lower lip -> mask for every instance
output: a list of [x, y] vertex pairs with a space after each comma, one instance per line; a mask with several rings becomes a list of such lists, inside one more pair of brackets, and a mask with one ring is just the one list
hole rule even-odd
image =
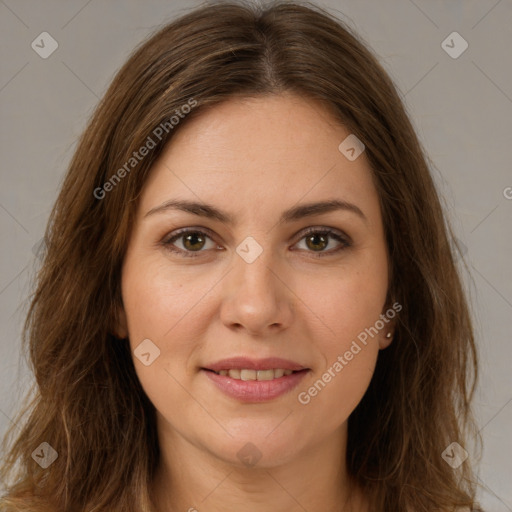
[[205, 373], [210, 380], [222, 391], [227, 395], [243, 402], [265, 402], [276, 398], [290, 391], [297, 386], [309, 370], [304, 370], [282, 377], [267, 381], [259, 381], [255, 380], [245, 381], [225, 376], [220, 375], [212, 371], [202, 369], [201, 371]]

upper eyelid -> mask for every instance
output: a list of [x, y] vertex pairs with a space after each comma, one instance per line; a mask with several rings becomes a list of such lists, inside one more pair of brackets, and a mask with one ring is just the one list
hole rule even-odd
[[183, 228], [176, 230], [177, 232], [173, 234], [169, 233], [163, 237], [163, 241], [167, 242], [178, 239], [182, 236], [191, 233], [201, 233], [207, 235], [210, 239], [215, 240], [215, 236], [214, 236], [212, 231], [207, 228], [201, 227], [192, 227], [190, 228]]
[[[327, 234], [332, 237], [336, 235], [348, 243], [351, 243], [351, 238], [344, 232], [336, 228], [321, 225], [315, 226], [315, 225], [304, 228], [297, 233], [294, 237], [300, 236], [299, 241], [304, 237], [308, 235], [310, 231], [317, 232], [331, 232]], [[214, 233], [209, 228], [203, 227], [193, 227], [182, 228], [178, 229], [172, 236], [166, 235], [163, 240], [166, 243], [170, 243], [189, 233], [201, 233], [208, 236], [213, 241], [217, 243]], [[204, 251], [195, 251], [199, 253]]]

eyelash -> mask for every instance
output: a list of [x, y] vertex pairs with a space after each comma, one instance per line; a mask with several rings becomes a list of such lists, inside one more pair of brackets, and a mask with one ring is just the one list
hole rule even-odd
[[[299, 241], [299, 242], [309, 235], [316, 234], [327, 236], [341, 242], [342, 245], [336, 249], [328, 251], [321, 251], [316, 253], [313, 251], [309, 251], [313, 257], [323, 257], [335, 254], [351, 246], [352, 244], [348, 237], [342, 235], [336, 231], [330, 228], [325, 228], [321, 229], [317, 228], [308, 228], [303, 234]], [[198, 257], [205, 250], [193, 251], [185, 251], [173, 246], [173, 242], [188, 234], [197, 234], [204, 235], [213, 240], [208, 231], [204, 231], [197, 229], [185, 228], [175, 233], [171, 238], [167, 238], [162, 241], [162, 245], [168, 250], [181, 256], [186, 257]]]

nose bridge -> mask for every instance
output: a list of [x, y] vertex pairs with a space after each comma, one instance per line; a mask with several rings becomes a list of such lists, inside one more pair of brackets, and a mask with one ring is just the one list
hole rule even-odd
[[288, 324], [291, 317], [291, 313], [289, 292], [283, 282], [282, 277], [278, 278], [280, 266], [277, 257], [269, 247], [269, 237], [259, 236], [260, 243], [250, 237], [240, 243], [234, 256], [233, 271], [229, 273], [228, 297], [224, 297], [222, 316], [225, 323], [241, 325], [251, 332], [260, 332], [271, 326], [284, 326]]
[[235, 276], [236, 284], [235, 289], [239, 300], [247, 304], [258, 301], [263, 301], [258, 307], [266, 304], [269, 308], [276, 303], [276, 283], [275, 270], [271, 267], [276, 267], [276, 258], [269, 246], [263, 247], [264, 242], [258, 247], [256, 241], [246, 240], [239, 245], [237, 249], [237, 254], [235, 258]]
[[273, 292], [275, 276], [275, 271], [271, 268], [276, 266], [276, 258], [272, 253], [270, 248], [266, 248], [253, 260], [247, 260], [238, 254], [236, 260], [236, 274], [240, 281], [238, 286], [244, 286], [250, 289], [252, 293], [261, 293], [268, 294]]

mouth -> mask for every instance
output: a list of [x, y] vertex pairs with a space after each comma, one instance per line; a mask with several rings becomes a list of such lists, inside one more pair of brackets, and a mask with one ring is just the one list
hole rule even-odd
[[235, 356], [212, 363], [200, 368], [202, 374], [208, 378], [208, 383], [212, 384], [225, 395], [240, 402], [249, 403], [259, 403], [271, 400], [290, 392], [312, 370], [300, 364], [290, 360], [276, 357], [269, 357], [262, 359], [255, 359], [244, 356]]
[[228, 377], [235, 380], [248, 381], [270, 381], [284, 377], [287, 377], [293, 374], [298, 373], [306, 372], [310, 369], [293, 370], [280, 368], [272, 368], [259, 370], [234, 368], [228, 369], [224, 369], [216, 371], [208, 368], [202, 368], [203, 370], [214, 373], [220, 376]]

